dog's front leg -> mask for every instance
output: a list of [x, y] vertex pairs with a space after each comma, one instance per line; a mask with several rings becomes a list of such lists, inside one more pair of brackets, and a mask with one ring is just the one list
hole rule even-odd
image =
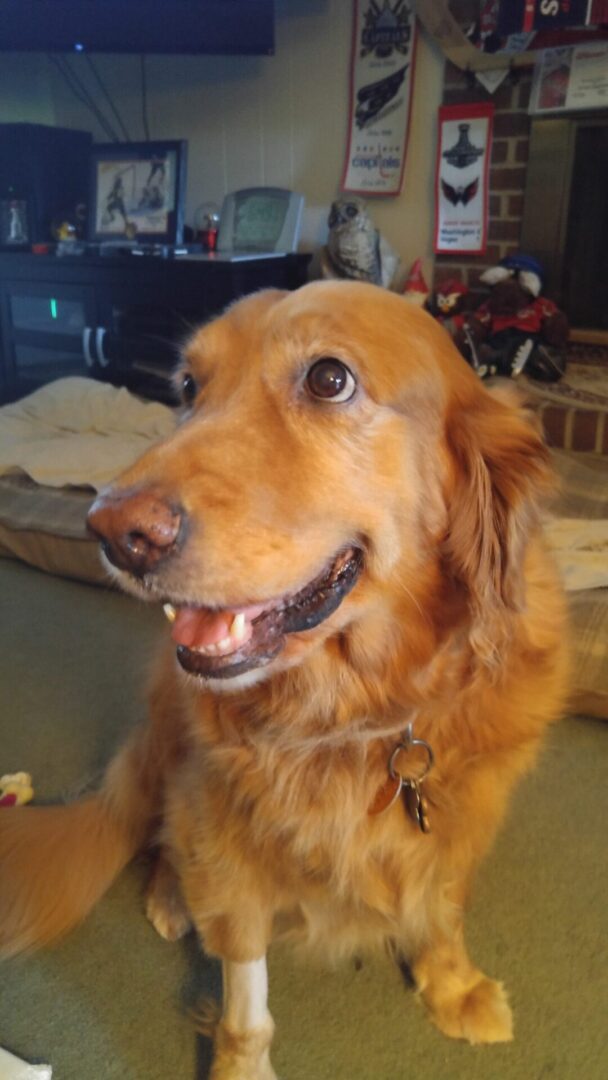
[[[276, 1080], [269, 1057], [274, 1025], [268, 1007], [268, 982], [265, 953], [271, 941], [276, 899], [274, 883], [265, 879], [260, 858], [248, 861], [245, 841], [230, 847], [223, 835], [226, 816], [220, 817], [216, 832], [212, 816], [213, 807], [209, 805], [205, 824], [208, 830], [193, 828], [192, 816], [184, 815], [184, 831], [174, 830], [175, 847], [181, 857], [179, 868], [180, 890], [202, 945], [208, 955], [220, 958], [223, 968], [223, 1003], [220, 1017], [201, 1011], [198, 1015], [199, 1031], [214, 1039], [215, 1055], [209, 1080]], [[172, 822], [179, 824], [176, 814]]]
[[268, 1009], [268, 984], [266, 960], [264, 956], [256, 960], [244, 963], [223, 960], [223, 1005], [221, 1018], [215, 1029], [215, 1054], [211, 1080], [277, 1080], [270, 1062], [269, 1051], [275, 1025]]
[[[436, 1026], [449, 1037], [465, 1039], [473, 1044], [503, 1042], [512, 1040], [512, 1015], [502, 984], [484, 975], [469, 959], [464, 940], [462, 908], [457, 902], [443, 910], [440, 926], [431, 933], [430, 938], [412, 959], [411, 968], [419, 992], [427, 1007]], [[458, 899], [462, 900], [465, 889], [461, 889]]]
[[[220, 916], [205, 917], [201, 909], [195, 905], [194, 921], [206, 951], [222, 960], [223, 996], [221, 1015], [207, 1016], [200, 1014], [199, 1030], [214, 1039], [214, 1061], [209, 1080], [277, 1080], [268, 1057], [274, 1030], [274, 1024], [268, 1008], [268, 980], [265, 954], [270, 938], [271, 919], [262, 902], [248, 906], [246, 888], [239, 895], [242, 899], [241, 910]], [[209, 893], [213, 885], [209, 881]]]

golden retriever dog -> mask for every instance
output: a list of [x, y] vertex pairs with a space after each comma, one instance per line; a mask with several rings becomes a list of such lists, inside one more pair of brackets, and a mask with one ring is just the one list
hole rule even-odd
[[175, 939], [194, 926], [207, 952], [222, 959], [225, 1000], [214, 1026], [213, 1080], [270, 1080], [273, 1022], [267, 1006], [266, 950], [278, 930], [338, 955], [384, 944], [405, 957], [433, 1021], [444, 1034], [482, 1044], [512, 1039], [512, 1017], [502, 985], [477, 969], [464, 948], [463, 910], [473, 871], [493, 840], [514, 783], [533, 763], [547, 725], [558, 716], [564, 699], [566, 667], [563, 597], [540, 531], [539, 506], [552, 487], [547, 451], [528, 415], [509, 395], [494, 396], [481, 384], [434, 319], [396, 295], [365, 283], [314, 282], [295, 292], [263, 291], [241, 300], [192, 336], [177, 376], [184, 412], [173, 436], [154, 447], [96, 499], [88, 519], [121, 586], [168, 612], [166, 652], [156, 665], [148, 721], [111, 762], [99, 792], [64, 807], [21, 808], [0, 815], [0, 947], [7, 953], [30, 949], [62, 934], [85, 915], [136, 851], [153, 848], [158, 854], [147, 897], [147, 915], [164, 938]]

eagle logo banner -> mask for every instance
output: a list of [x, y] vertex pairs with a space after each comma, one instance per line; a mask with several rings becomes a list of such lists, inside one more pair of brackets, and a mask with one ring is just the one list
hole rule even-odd
[[439, 110], [439, 127], [435, 187], [435, 252], [443, 254], [484, 254], [487, 242], [489, 170], [492, 136], [493, 104], [489, 102], [467, 105], [441, 106]]

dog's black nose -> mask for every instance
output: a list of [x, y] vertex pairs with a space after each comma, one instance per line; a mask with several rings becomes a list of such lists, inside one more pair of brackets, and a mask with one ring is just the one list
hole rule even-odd
[[104, 552], [110, 561], [119, 568], [141, 576], [155, 568], [174, 548], [184, 521], [184, 511], [168, 503], [156, 493], [148, 489], [129, 489], [125, 491], [110, 491], [99, 496], [92, 505], [87, 516], [88, 530], [101, 540]]

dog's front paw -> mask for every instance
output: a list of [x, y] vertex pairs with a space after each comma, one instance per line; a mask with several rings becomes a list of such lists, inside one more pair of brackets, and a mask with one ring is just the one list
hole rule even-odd
[[160, 899], [151, 892], [146, 899], [146, 916], [161, 937], [167, 941], [177, 941], [189, 931], [192, 925], [188, 912], [179, 901], [169, 902]]
[[232, 1032], [222, 1021], [217, 1024], [214, 1037], [215, 1056], [209, 1080], [278, 1080], [270, 1062], [269, 1052], [274, 1026], [271, 1019], [265, 1027], [244, 1033]]
[[433, 1021], [443, 1033], [453, 1038], [465, 1039], [472, 1044], [506, 1042], [513, 1039], [513, 1017], [502, 984], [479, 973], [479, 978], [473, 985], [453, 995], [438, 996], [432, 1001], [427, 1001]]
[[163, 860], [160, 860], [150, 881], [147, 892], [145, 906], [146, 916], [161, 937], [168, 941], [175, 941], [181, 938], [190, 930], [192, 925], [189, 912], [183, 899], [176, 876]]
[[238, 1059], [223, 1056], [215, 1059], [208, 1080], [278, 1080], [266, 1052], [266, 1060], [257, 1062], [253, 1065]]

